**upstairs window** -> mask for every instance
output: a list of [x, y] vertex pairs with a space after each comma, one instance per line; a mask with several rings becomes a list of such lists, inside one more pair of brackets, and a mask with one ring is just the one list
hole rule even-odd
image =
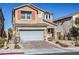
[[45, 15], [45, 19], [51, 19], [51, 16], [49, 15]]
[[48, 19], [48, 15], [46, 15], [46, 19]]
[[42, 12], [38, 12], [38, 17], [42, 18], [43, 14]]
[[21, 11], [21, 19], [32, 19], [32, 12], [30, 11]]
[[49, 14], [49, 20], [51, 18]]

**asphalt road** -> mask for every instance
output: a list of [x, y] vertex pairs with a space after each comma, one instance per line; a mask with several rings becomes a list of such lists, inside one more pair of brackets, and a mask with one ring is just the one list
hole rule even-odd
[[66, 52], [64, 53], [51, 53], [39, 54], [34, 54], [37, 55], [79, 55], [79, 52]]

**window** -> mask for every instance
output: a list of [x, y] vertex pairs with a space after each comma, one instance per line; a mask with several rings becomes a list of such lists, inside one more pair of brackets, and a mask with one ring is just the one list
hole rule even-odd
[[31, 19], [31, 15], [29, 14], [27, 14], [27, 19]]
[[31, 19], [32, 15], [30, 14], [33, 12], [29, 11], [21, 11], [21, 19]]
[[44, 15], [44, 19], [46, 19], [46, 15]]
[[50, 16], [49, 14], [49, 18], [50, 20]]
[[51, 19], [51, 16], [49, 15], [45, 15], [45, 19]]
[[48, 33], [51, 33], [51, 31], [52, 30], [48, 29]]
[[25, 14], [21, 12], [21, 19], [25, 19]]
[[46, 16], [46, 20], [48, 18], [47, 14]]
[[42, 14], [43, 16], [42, 12], [38, 12], [38, 17], [42, 18]]
[[48, 33], [53, 33], [54, 31], [54, 29], [52, 28], [48, 28]]

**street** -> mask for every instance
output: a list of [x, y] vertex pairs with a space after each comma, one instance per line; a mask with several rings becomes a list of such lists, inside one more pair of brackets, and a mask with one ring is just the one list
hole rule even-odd
[[65, 52], [63, 53], [51, 53], [39, 54], [33, 54], [36, 55], [79, 55], [79, 52]]
[[79, 48], [48, 48], [50, 49], [45, 48], [43, 49], [30, 49], [32, 50], [25, 49], [24, 52], [25, 55], [79, 55]]

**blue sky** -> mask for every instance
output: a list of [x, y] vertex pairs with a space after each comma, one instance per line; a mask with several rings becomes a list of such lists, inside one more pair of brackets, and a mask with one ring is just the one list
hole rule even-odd
[[[60, 4], [56, 3], [58, 4], [54, 3], [37, 3], [35, 4], [34, 2], [34, 5], [38, 6], [38, 7], [43, 9], [54, 14], [55, 15], [53, 15], [55, 19], [59, 18], [59, 17], [67, 15], [72, 13], [79, 12], [79, 4], [75, 3], [77, 4], [73, 3], [75, 4], [70, 3], [72, 4], [65, 3], [61, 4], [60, 2]], [[10, 27], [12, 27], [12, 10], [13, 8], [21, 5], [25, 3], [0, 3], [0, 8], [2, 8], [5, 20], [5, 25], [4, 23], [5, 27], [5, 30], [9, 28]]]

